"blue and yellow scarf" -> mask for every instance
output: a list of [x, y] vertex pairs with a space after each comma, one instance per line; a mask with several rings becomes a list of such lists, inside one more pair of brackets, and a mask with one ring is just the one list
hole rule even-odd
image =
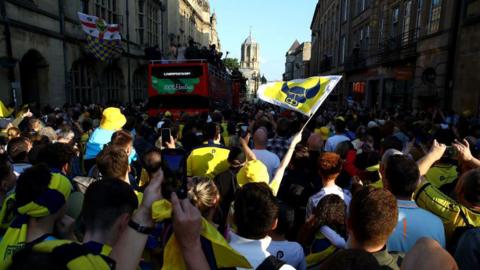
[[30, 217], [37, 218], [44, 217], [55, 213], [61, 209], [65, 204], [72, 190], [71, 182], [64, 176], [57, 173], [53, 173], [48, 188], [44, 193], [39, 195], [35, 200], [19, 207], [17, 209], [18, 216], [13, 220], [0, 243], [0, 270], [6, 269], [10, 266], [13, 254], [24, 247], [27, 239], [28, 223]]

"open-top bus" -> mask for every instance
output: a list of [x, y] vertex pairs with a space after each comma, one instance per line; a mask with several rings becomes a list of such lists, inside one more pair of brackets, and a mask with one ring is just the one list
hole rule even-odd
[[231, 75], [210, 64], [205, 60], [188, 60], [184, 61], [153, 61], [149, 63], [148, 70], [148, 89], [149, 101], [148, 106], [150, 115], [155, 115], [161, 112], [170, 111], [176, 118], [183, 112], [191, 114], [198, 113], [207, 112], [212, 109], [222, 109], [238, 107], [239, 99], [239, 89], [238, 84], [233, 82]]

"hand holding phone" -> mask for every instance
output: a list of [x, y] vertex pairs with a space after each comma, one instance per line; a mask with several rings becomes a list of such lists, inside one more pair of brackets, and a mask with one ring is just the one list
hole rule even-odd
[[241, 138], [245, 138], [247, 136], [248, 132], [248, 127], [250, 126], [246, 125], [240, 125], [239, 134]]
[[162, 152], [162, 168], [164, 175], [165, 179], [162, 188], [162, 193], [165, 198], [169, 198], [171, 193], [174, 192], [182, 199], [187, 197], [187, 183], [186, 166], [186, 162], [187, 156], [184, 150], [178, 149], [163, 149]]
[[170, 144], [171, 134], [171, 130], [168, 128], [162, 128], [161, 130], [162, 146], [166, 147], [169, 142]]

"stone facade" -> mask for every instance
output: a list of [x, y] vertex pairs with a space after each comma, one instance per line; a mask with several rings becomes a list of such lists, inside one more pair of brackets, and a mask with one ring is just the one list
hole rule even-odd
[[308, 78], [310, 71], [311, 47], [311, 42], [305, 42], [301, 44], [296, 40], [292, 45], [286, 54], [286, 58], [285, 71], [283, 78], [286, 81], [297, 79]]
[[247, 89], [247, 99], [251, 99], [255, 97], [259, 86], [261, 82], [260, 69], [260, 49], [259, 45], [252, 36], [252, 33], [250, 33], [246, 40], [243, 43], [241, 47], [241, 52], [240, 71], [246, 80]]
[[220, 48], [220, 43], [216, 27], [216, 14], [210, 15], [210, 6], [208, 0], [166, 0], [166, 8], [168, 13], [166, 26], [170, 43], [175, 45], [187, 47], [189, 40], [193, 40], [201, 46], [205, 46], [207, 47], [211, 44], [215, 44], [219, 50]]
[[318, 3], [312, 22], [312, 51], [311, 74], [342, 74], [344, 78], [336, 93], [339, 104], [349, 96], [369, 107], [382, 108], [402, 107], [422, 109], [436, 107], [478, 111], [480, 91], [472, 89], [475, 78], [471, 74], [480, 67], [479, 62], [474, 56], [478, 55], [480, 35], [478, 21], [480, 1], [436, 0], [325, 0]]
[[[35, 102], [41, 105], [48, 104], [58, 106], [66, 102], [103, 103], [110, 101], [130, 101], [147, 98], [147, 61], [144, 49], [157, 47], [165, 55], [169, 48], [171, 37], [189, 38], [188, 33], [193, 33], [193, 37], [206, 47], [213, 41], [218, 42], [218, 34], [210, 35], [212, 28], [208, 2], [197, 0], [184, 1], [175, 8], [170, 0], [125, 0], [39, 1], [7, 0], [0, 2], [0, 8], [3, 3], [6, 15], [0, 23], [0, 30], [3, 34], [0, 44], [0, 99], [7, 103], [12, 103], [15, 95], [18, 104]], [[86, 49], [86, 36], [80, 26], [77, 15], [78, 11], [104, 18], [108, 23], [118, 23], [122, 35], [123, 51], [122, 55], [108, 62], [99, 62]], [[176, 18], [181, 18], [180, 6], [184, 7], [188, 1], [195, 16], [189, 18], [200, 31], [179, 28], [180, 23]]]

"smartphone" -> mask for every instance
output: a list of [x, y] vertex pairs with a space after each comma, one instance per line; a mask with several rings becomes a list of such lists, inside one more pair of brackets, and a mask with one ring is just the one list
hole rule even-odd
[[168, 128], [163, 128], [161, 129], [162, 145], [165, 146], [166, 146], [166, 144], [170, 142], [171, 132], [172, 131]]
[[169, 199], [172, 192], [175, 192], [180, 199], [185, 199], [187, 196], [187, 184], [186, 165], [187, 155], [185, 151], [181, 149], [163, 149], [162, 152], [162, 158], [161, 167], [163, 171], [164, 175], [164, 180], [162, 184], [162, 191], [164, 198]]
[[240, 125], [240, 131], [239, 129], [240, 133], [240, 137], [245, 138], [247, 136], [248, 132], [248, 125]]
[[444, 156], [448, 158], [453, 159], [457, 158], [458, 154], [458, 152], [456, 148], [452, 146], [447, 146]]

